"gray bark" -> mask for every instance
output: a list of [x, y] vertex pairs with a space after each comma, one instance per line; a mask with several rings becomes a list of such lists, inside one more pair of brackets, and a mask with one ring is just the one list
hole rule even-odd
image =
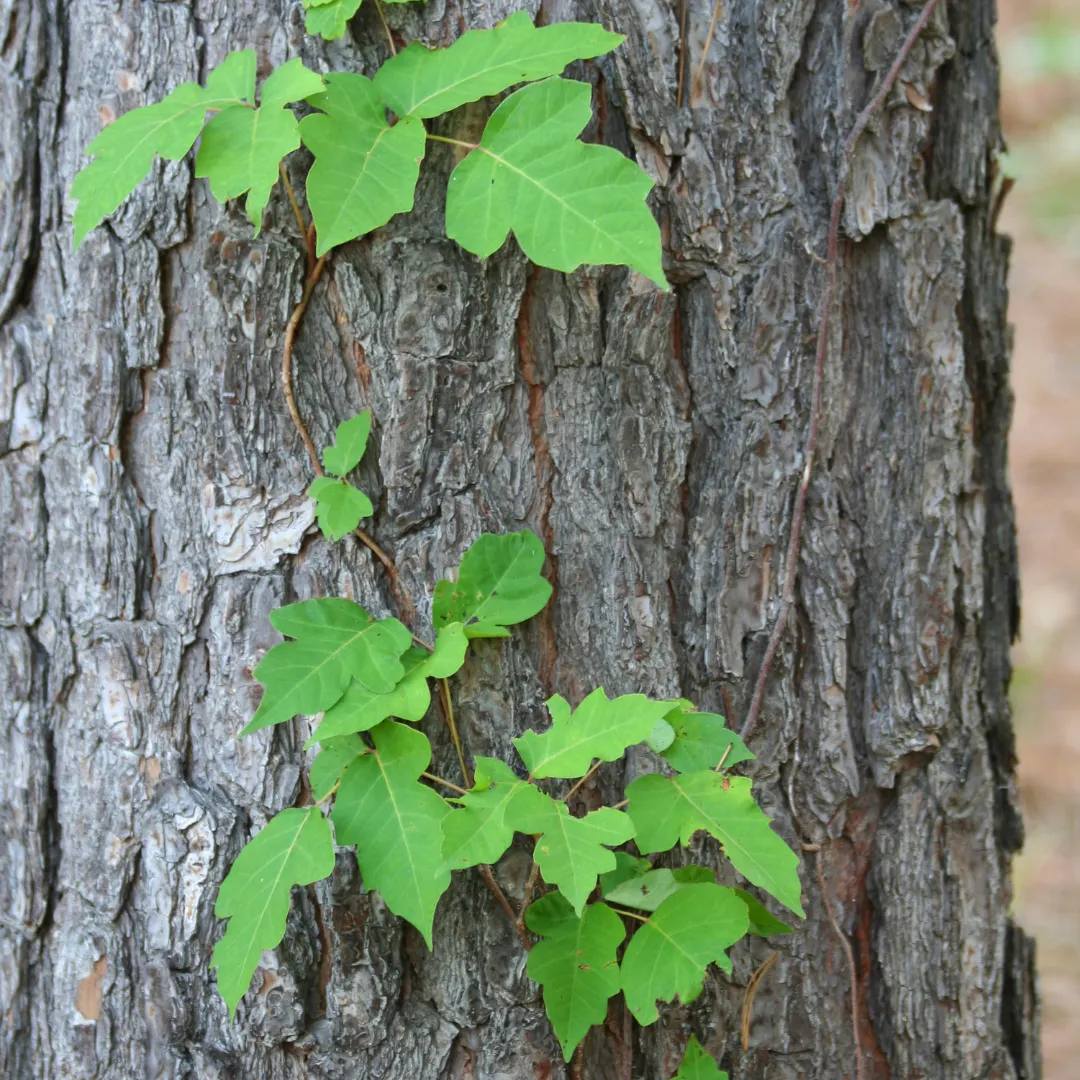
[[[281, 400], [281, 334], [303, 278], [302, 250], [280, 194], [258, 239], [236, 207], [219, 208], [187, 163], [160, 165], [119, 214], [72, 253], [68, 186], [99, 126], [253, 43], [263, 71], [297, 54], [317, 69], [373, 70], [387, 50], [370, 2], [335, 46], [304, 36], [298, 4], [244, 0], [4, 0], [0, 93], [0, 787], [3, 797], [0, 907], [0, 1073], [10, 1078], [320, 1078], [524, 1080], [567, 1076], [510, 926], [475, 875], [458, 875], [436, 918], [434, 955], [363, 888], [345, 851], [331, 881], [295, 893], [286, 941], [266, 961], [232, 1026], [209, 971], [216, 889], [246, 837], [299, 798], [307, 720], [237, 740], [259, 697], [251, 669], [276, 639], [267, 613], [296, 598], [347, 594], [392, 611], [381, 568], [352, 540], [331, 547], [313, 529], [308, 462]], [[366, 488], [381, 492], [374, 528], [425, 613], [431, 586], [480, 531], [533, 527], [544, 539], [556, 595], [550, 609], [506, 643], [480, 643], [453, 687], [469, 752], [504, 756], [553, 691], [576, 699], [592, 688], [677, 696], [742, 717], [772, 623], [806, 432], [826, 225], [841, 141], [918, 11], [912, 0], [725, 0], [700, 83], [694, 80], [713, 12], [711, 0], [676, 4], [646, 0], [550, 0], [546, 19], [595, 18], [629, 35], [618, 54], [574, 70], [597, 85], [596, 137], [627, 150], [655, 176], [673, 291], [665, 296], [619, 269], [560, 275], [531, 268], [512, 245], [483, 264], [444, 238], [440, 213], [451, 148], [431, 147], [413, 214], [336, 253], [308, 313], [297, 356], [298, 401], [320, 446], [339, 421], [370, 405], [378, 423]], [[701, 1000], [638, 1033], [618, 1005], [587, 1042], [585, 1078], [668, 1080], [693, 1029], [736, 1078], [855, 1078], [848, 962], [822, 902], [815, 859], [853, 955], [864, 1077], [1031, 1080], [1039, 1074], [1032, 945], [1008, 919], [1010, 858], [1021, 842], [1006, 691], [1018, 600], [1005, 449], [1011, 408], [1005, 302], [1008, 242], [993, 231], [994, 163], [999, 144], [993, 0], [963, 0], [939, 9], [858, 152], [846, 216], [820, 448], [809, 496], [796, 603], [753, 743], [758, 796], [787, 839], [822, 845], [802, 859], [808, 918], [791, 938], [736, 947], [734, 977], [712, 977]], [[433, 1], [387, 11], [403, 38], [445, 43], [518, 7], [510, 0]], [[775, 948], [780, 953], [756, 995], [748, 1051], [741, 1048], [738, 1017], [749, 975]], [[514, 850], [496, 870], [511, 898], [521, 895], [526, 855]], [[433, 717], [437, 771], [454, 774], [453, 749]], [[441, 123], [458, 132], [484, 118], [472, 108]]]

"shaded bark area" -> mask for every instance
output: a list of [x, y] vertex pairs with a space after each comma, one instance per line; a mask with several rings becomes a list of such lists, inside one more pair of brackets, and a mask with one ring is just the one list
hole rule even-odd
[[[534, 1080], [567, 1076], [511, 926], [476, 876], [459, 874], [436, 915], [434, 954], [364, 889], [344, 850], [332, 880], [295, 893], [286, 940], [265, 961], [232, 1026], [209, 973], [215, 891], [246, 837], [299, 798], [307, 720], [237, 740], [259, 697], [251, 671], [275, 639], [267, 613], [293, 599], [347, 594], [386, 614], [392, 603], [379, 567], [353, 539], [331, 547], [314, 530], [307, 459], [281, 399], [281, 335], [303, 276], [303, 249], [280, 193], [257, 239], [237, 207], [219, 208], [186, 163], [160, 165], [124, 208], [72, 254], [68, 186], [99, 126], [253, 43], [263, 72], [297, 54], [314, 68], [372, 71], [388, 50], [371, 4], [334, 46], [305, 37], [298, 5], [273, 3], [7, 0], [0, 72], [0, 512], [0, 838], [0, 1072], [9, 1077]], [[377, 433], [361, 478], [380, 497], [374, 526], [424, 615], [432, 586], [480, 531], [533, 527], [544, 539], [556, 594], [550, 609], [507, 641], [478, 643], [453, 690], [467, 751], [505, 757], [552, 692], [675, 695], [742, 717], [774, 615], [809, 406], [820, 265], [840, 143], [917, 13], [918, 3], [730, 0], [720, 5], [703, 74], [696, 78], [714, 10], [702, 0], [671, 5], [647, 0], [549, 0], [543, 19], [595, 18], [629, 36], [622, 50], [572, 72], [596, 85], [597, 121], [587, 134], [630, 152], [655, 178], [673, 291], [665, 295], [621, 269], [561, 275], [529, 267], [512, 244], [483, 264], [444, 239], [441, 213], [452, 148], [431, 145], [412, 214], [336, 253], [313, 299], [296, 354], [298, 404], [320, 446], [339, 421], [370, 405]], [[938, 1080], [1032, 1080], [1039, 1075], [1033, 946], [1008, 919], [1009, 861], [1023, 837], [1013, 797], [1008, 646], [1019, 616], [1005, 449], [1011, 406], [1005, 313], [1008, 242], [994, 233], [997, 84], [992, 0], [942, 5], [856, 154], [827, 374], [821, 444], [807, 506], [796, 601], [753, 744], [758, 795], [786, 839], [820, 846], [803, 860], [808, 918], [789, 939], [738, 945], [733, 977], [711, 977], [701, 998], [639, 1033], [618, 1004], [585, 1045], [584, 1078], [668, 1080], [693, 1030], [735, 1078], [855, 1078]], [[505, 0], [389, 8], [399, 38], [443, 44], [516, 8]], [[581, 796], [596, 803], [657, 762], [644, 753], [602, 770]], [[738, 1024], [748, 978], [774, 949], [780, 953], [757, 991], [745, 1051]], [[523, 894], [529, 855], [514, 848], [495, 871], [512, 900]], [[846, 957], [822, 900], [818, 870], [855, 959], [857, 1042]], [[468, 107], [436, 128], [458, 137], [482, 124], [486, 107]], [[454, 777], [456, 755], [434, 715], [435, 771]], [[714, 845], [695, 842], [693, 858], [716, 861]]]

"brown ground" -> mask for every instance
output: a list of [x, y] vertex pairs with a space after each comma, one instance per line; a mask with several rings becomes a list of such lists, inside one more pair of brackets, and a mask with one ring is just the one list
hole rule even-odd
[[1002, 217], [1001, 228], [1016, 239], [1011, 281], [1011, 319], [1017, 330], [1012, 372], [1017, 406], [1011, 443], [1011, 469], [1018, 515], [1022, 598], [1022, 640], [1015, 649], [1014, 705], [1019, 744], [1021, 796], [1027, 824], [1027, 845], [1017, 864], [1015, 906], [1020, 923], [1037, 938], [1043, 1000], [1045, 1080], [1073, 1080], [1080, 1075], [1080, 61], [1080, 0], [1000, 0], [999, 38], [1004, 72], [1003, 110], [1011, 154], [1007, 171], [1019, 178]]

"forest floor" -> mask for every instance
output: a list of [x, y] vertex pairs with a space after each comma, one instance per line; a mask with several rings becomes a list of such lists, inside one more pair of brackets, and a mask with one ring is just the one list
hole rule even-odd
[[1011, 277], [1010, 319], [1016, 331], [1012, 370], [1016, 404], [1010, 451], [1012, 481], [1017, 508], [1021, 573], [1022, 637], [1014, 652], [1013, 706], [1019, 746], [1019, 783], [1028, 836], [1015, 870], [1015, 910], [1019, 923], [1036, 937], [1043, 999], [1044, 1080], [1075, 1080], [1080, 1058], [1080, 0], [1000, 0], [999, 44], [1003, 67], [1003, 116], [1010, 154], [1005, 171], [1017, 179], [999, 226], [1015, 240]]

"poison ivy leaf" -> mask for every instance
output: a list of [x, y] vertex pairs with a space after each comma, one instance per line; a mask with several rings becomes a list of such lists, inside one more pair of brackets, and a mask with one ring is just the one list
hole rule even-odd
[[528, 928], [543, 939], [529, 953], [527, 975], [542, 986], [546, 1011], [568, 1061], [590, 1027], [605, 1020], [608, 999], [618, 993], [620, 985], [616, 951], [626, 934], [620, 918], [603, 904], [590, 905], [579, 919], [562, 893], [552, 892], [536, 901], [527, 909], [525, 919]]
[[320, 3], [316, 0], [307, 0], [306, 6], [305, 27], [308, 34], [321, 36], [328, 41], [337, 40], [343, 36], [348, 21], [356, 14], [362, 0], [330, 0], [326, 3]]
[[705, 1051], [693, 1034], [690, 1038], [682, 1063], [678, 1072], [672, 1080], [728, 1080], [728, 1074], [718, 1068], [714, 1058]]
[[604, 898], [612, 903], [645, 911], [653, 911], [670, 895], [682, 888], [704, 882], [715, 883], [715, 873], [706, 867], [692, 866], [673, 870], [663, 868], [653, 869], [647, 860], [632, 859], [625, 865], [620, 859], [620, 866], [612, 873], [601, 877], [601, 888]]
[[650, 749], [659, 754], [670, 747], [675, 740], [675, 732], [671, 725], [664, 719], [659, 719], [651, 732], [645, 740]]
[[671, 745], [660, 753], [678, 772], [690, 772], [714, 768], [722, 759], [726, 768], [754, 758], [739, 736], [727, 727], [723, 716], [705, 712], [694, 712], [688, 702], [680, 702], [678, 707], [666, 716], [666, 720], [674, 730], [674, 739]]
[[411, 633], [396, 619], [375, 620], [360, 605], [343, 598], [324, 598], [287, 605], [274, 611], [269, 618], [276, 629], [294, 639], [273, 647], [255, 670], [255, 676], [266, 688], [256, 714], [243, 731], [244, 735], [302, 714], [311, 715], [329, 708], [340, 699], [353, 678], [371, 690], [382, 693], [391, 691], [405, 672], [399, 658], [411, 643]]
[[225, 934], [215, 946], [211, 963], [217, 970], [218, 989], [233, 1014], [237, 1005], [247, 990], [263, 951], [276, 947], [284, 935], [292, 885], [307, 885], [328, 876], [334, 869], [334, 844], [329, 824], [316, 806], [303, 809], [287, 809], [277, 814], [241, 851], [222, 884], [214, 907], [217, 917], [229, 920]]
[[368, 748], [357, 735], [347, 735], [327, 741], [312, 764], [309, 773], [309, 778], [314, 799], [321, 802], [329, 795], [345, 770], [357, 757], [370, 752]]
[[421, 721], [431, 705], [428, 678], [448, 678], [462, 667], [468, 643], [460, 624], [451, 624], [438, 631], [433, 652], [411, 647], [401, 658], [404, 676], [389, 693], [376, 693], [354, 678], [341, 698], [327, 710], [322, 722], [308, 741], [308, 746], [347, 734], [369, 730], [390, 717], [416, 722]]
[[443, 855], [451, 870], [483, 864], [496, 863], [513, 841], [514, 830], [506, 823], [506, 808], [525, 781], [520, 780], [505, 763], [497, 759], [479, 756], [476, 760], [475, 783], [471, 792], [453, 801], [461, 804], [461, 809], [454, 810], [443, 820]]
[[751, 781], [744, 777], [729, 777], [708, 769], [668, 778], [653, 774], [639, 777], [625, 789], [629, 800], [628, 812], [636, 825], [638, 847], [645, 854], [668, 850], [680, 841], [685, 845], [698, 830], [704, 829], [721, 842], [725, 854], [739, 872], [754, 884], [764, 889], [799, 916], [803, 915], [797, 856], [769, 826], [769, 820], [757, 805], [751, 793]]
[[323, 454], [323, 464], [328, 473], [343, 478], [359, 464], [366, 449], [371, 427], [371, 410], [364, 410], [353, 418], [337, 426], [335, 436], [335, 445], [324, 449]]
[[620, 811], [610, 808], [596, 810], [581, 818], [572, 817], [564, 803], [556, 802], [530, 784], [524, 784], [506, 807], [505, 822], [514, 830], [533, 835], [540, 834], [535, 846], [533, 856], [546, 882], [556, 885], [579, 915], [597, 882], [598, 876], [616, 868], [615, 854], [607, 848], [629, 841], [635, 833], [630, 819]]
[[755, 936], [766, 937], [776, 935], [783, 935], [792, 933], [792, 928], [777, 919], [751, 894], [745, 890], [737, 888], [733, 890], [746, 905], [748, 912], [749, 924], [748, 933]]
[[323, 82], [320, 76], [306, 68], [298, 58], [276, 69], [263, 83], [259, 109], [236, 105], [223, 109], [207, 125], [203, 133], [195, 165], [195, 176], [208, 178], [213, 196], [222, 202], [248, 192], [244, 207], [258, 234], [261, 227], [262, 213], [278, 179], [280, 160], [300, 146], [299, 126], [291, 110], [285, 107], [289, 102], [302, 100], [323, 90]]
[[346, 481], [326, 476], [315, 478], [306, 494], [316, 501], [316, 519], [325, 538], [335, 542], [356, 529], [362, 519], [373, 514], [374, 508], [368, 496]]
[[388, 124], [385, 107], [371, 81], [359, 74], [336, 73], [326, 76], [326, 92], [311, 102], [323, 112], [309, 115], [300, 122], [301, 139], [316, 158], [307, 178], [307, 196], [317, 231], [317, 254], [383, 226], [397, 213], [411, 210], [420, 164], [425, 152], [426, 134], [421, 120], [403, 115], [393, 127]]
[[614, 869], [601, 875], [599, 880], [602, 893], [606, 897], [610, 891], [624, 882], [638, 878], [653, 868], [647, 859], [639, 858], [629, 853], [621, 851], [615, 851], [616, 865]]
[[181, 160], [191, 148], [203, 127], [206, 112], [254, 102], [256, 57], [253, 48], [229, 54], [210, 74], [205, 89], [194, 83], [183, 83], [157, 104], [131, 110], [106, 127], [87, 148], [94, 160], [76, 175], [70, 194], [78, 203], [74, 216], [74, 245], [76, 249], [87, 233], [106, 217], [115, 212], [149, 171], [156, 155], [172, 160]]
[[621, 981], [627, 1005], [640, 1024], [649, 1025], [658, 1018], [656, 999], [671, 1003], [677, 996], [684, 1005], [693, 1001], [701, 991], [707, 965], [713, 961], [730, 973], [731, 964], [725, 950], [745, 935], [748, 923], [746, 908], [733, 891], [713, 884], [697, 884], [681, 889], [669, 896], [634, 934], [624, 953], [621, 968]]
[[614, 148], [581, 142], [576, 138], [592, 117], [590, 85], [554, 77], [525, 87], [508, 96], [492, 114], [479, 145], [458, 164], [450, 178], [447, 193], [446, 224], [448, 236], [472, 253], [485, 258], [500, 247], [511, 228], [525, 254], [536, 264], [568, 272], [583, 264], [618, 264], [632, 267], [667, 289], [661, 262], [661, 233], [645, 202], [653, 183], [646, 173]]
[[615, 48], [625, 39], [594, 24], [567, 22], [536, 28], [528, 13], [521, 11], [511, 15], [493, 28], [466, 32], [448, 48], [430, 49], [415, 42], [382, 65], [373, 81], [386, 104], [398, 114], [426, 118], [435, 117], [483, 97], [498, 94], [514, 84], [557, 75], [573, 60], [592, 58]]
[[450, 875], [442, 856], [442, 821], [451, 811], [447, 804], [436, 792], [416, 780], [430, 763], [431, 749], [426, 736], [412, 728], [387, 720], [372, 731], [375, 751], [358, 758], [344, 771], [336, 797], [332, 816], [339, 844], [356, 844], [356, 856], [366, 889], [377, 890], [393, 913], [407, 920], [421, 932], [430, 950], [435, 905], [450, 884]]
[[477, 539], [463, 556], [456, 583], [443, 580], [436, 584], [433, 600], [433, 622], [436, 627], [453, 622], [463, 622], [468, 638], [508, 637], [510, 633], [504, 627], [522, 622], [536, 614], [545, 606], [552, 593], [551, 585], [540, 575], [545, 553], [540, 540], [530, 531], [510, 534], [484, 534]]
[[586, 697], [572, 714], [569, 704], [556, 694], [546, 704], [552, 716], [552, 726], [543, 733], [528, 731], [513, 742], [533, 777], [539, 778], [572, 778], [585, 775], [594, 759], [613, 761], [621, 757], [628, 747], [646, 740], [653, 731], [657, 722], [670, 708], [670, 702], [653, 702], [642, 695], [625, 695], [609, 700], [601, 687]]

